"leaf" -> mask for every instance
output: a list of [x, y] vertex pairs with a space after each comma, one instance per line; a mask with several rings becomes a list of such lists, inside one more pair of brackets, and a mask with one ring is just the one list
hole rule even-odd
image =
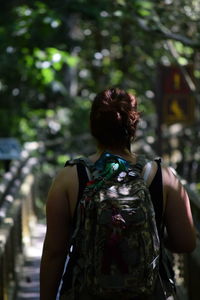
[[48, 84], [54, 80], [55, 75], [54, 71], [50, 68], [45, 68], [47, 69], [43, 69], [42, 68], [41, 73], [43, 77], [43, 80], [44, 84]]
[[148, 16], [152, 14], [153, 4], [151, 1], [138, 1], [134, 4], [136, 4], [136, 9], [138, 14], [144, 17], [147, 16]]

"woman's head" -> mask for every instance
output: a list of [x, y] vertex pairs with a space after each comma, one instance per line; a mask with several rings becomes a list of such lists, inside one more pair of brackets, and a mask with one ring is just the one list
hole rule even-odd
[[137, 100], [133, 95], [129, 94], [123, 90], [116, 88], [111, 88], [97, 94], [92, 105], [90, 116], [90, 120], [91, 132], [94, 137], [97, 141], [99, 145], [109, 148], [122, 148], [129, 147], [131, 140], [134, 138], [136, 129], [140, 114], [137, 111]]

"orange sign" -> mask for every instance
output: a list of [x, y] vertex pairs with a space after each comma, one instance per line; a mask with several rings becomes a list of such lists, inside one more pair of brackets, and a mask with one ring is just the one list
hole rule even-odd
[[[162, 109], [163, 121], [168, 124], [177, 122], [188, 123], [194, 121], [194, 98], [189, 87], [186, 82], [184, 77], [179, 68], [175, 66], [165, 67], [161, 67], [162, 89], [162, 94], [163, 102]], [[192, 67], [186, 67], [187, 71], [192, 78]]]
[[164, 96], [163, 111], [163, 121], [168, 124], [173, 123], [181, 122], [182, 123], [191, 123], [194, 119], [194, 99], [192, 96], [188, 95], [181, 95], [175, 94], [173, 95], [168, 95]]

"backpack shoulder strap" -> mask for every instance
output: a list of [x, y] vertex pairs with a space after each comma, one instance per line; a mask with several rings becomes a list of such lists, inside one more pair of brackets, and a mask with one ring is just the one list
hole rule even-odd
[[[83, 194], [84, 189], [89, 179], [88, 180], [88, 175], [84, 163], [79, 160], [80, 159], [76, 159], [74, 160], [66, 161], [65, 166], [74, 165], [76, 164], [79, 183], [78, 197], [72, 221], [71, 236], [74, 232], [76, 227], [78, 205]], [[69, 260], [66, 267], [62, 280], [62, 289], [60, 290], [66, 291], [72, 287], [72, 277], [73, 268], [77, 259], [77, 254], [74, 248], [73, 251], [69, 253]]]
[[70, 166], [74, 165], [81, 164], [89, 168], [93, 168], [94, 166], [93, 162], [88, 159], [89, 158], [84, 157], [80, 157], [80, 158], [71, 159], [67, 161], [66, 162], [64, 166], [67, 167], [65, 166]]
[[76, 222], [77, 208], [79, 203], [82, 196], [87, 183], [91, 178], [90, 177], [90, 169], [93, 168], [93, 163], [88, 159], [84, 157], [79, 157], [81, 158], [77, 158], [69, 160], [65, 163], [64, 167], [76, 165], [77, 169], [78, 178], [79, 184], [78, 196], [74, 214], [73, 219], [73, 226]]
[[155, 176], [156, 176], [157, 172], [159, 172], [159, 169], [161, 169], [161, 160], [160, 158], [156, 158], [153, 160], [147, 161], [143, 169], [142, 175], [144, 180], [147, 184], [149, 187], [153, 181]]
[[91, 175], [92, 173], [95, 169], [95, 165], [92, 161], [85, 157], [82, 157], [73, 159], [67, 161], [64, 166], [67, 167], [67, 166], [80, 165], [84, 166], [85, 169], [87, 173], [89, 180], [91, 180]]
[[156, 220], [158, 228], [160, 228], [159, 232], [163, 226], [163, 186], [162, 177], [161, 160], [156, 158], [156, 159], [153, 160], [157, 163], [157, 168], [155, 172], [154, 170], [153, 178], [151, 181], [149, 188], [152, 200], [156, 214]]
[[83, 164], [79, 163], [77, 165], [77, 169], [79, 184], [78, 198], [77, 202], [79, 202], [83, 194], [84, 188], [85, 190], [86, 185], [89, 180], [89, 178], [86, 168]]
[[77, 213], [78, 205], [81, 199], [85, 188], [87, 183], [89, 180], [86, 168], [84, 165], [85, 164], [77, 163], [77, 172], [78, 176], [79, 184], [78, 196], [74, 213], [72, 223], [73, 228], [75, 228], [77, 219]]
[[160, 269], [159, 267], [160, 278], [161, 282], [164, 281], [167, 283], [167, 287], [169, 291], [170, 292], [174, 295], [176, 292], [174, 276], [174, 272], [172, 266], [172, 261], [170, 257], [169, 256], [169, 252], [165, 249], [163, 240], [164, 236], [164, 229], [163, 208], [163, 190], [162, 171], [161, 164], [162, 160], [158, 157], [153, 160], [157, 163], [158, 168], [154, 178], [150, 187], [150, 193], [152, 193], [152, 201], [154, 205], [156, 214], [156, 220], [161, 244], [160, 251]]

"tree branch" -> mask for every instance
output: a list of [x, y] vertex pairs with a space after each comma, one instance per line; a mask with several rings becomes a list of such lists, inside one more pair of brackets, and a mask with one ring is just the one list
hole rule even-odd
[[144, 20], [137, 16], [135, 16], [135, 18], [137, 22], [140, 27], [141, 28], [146, 31], [149, 32], [157, 34], [161, 34], [167, 39], [169, 39], [182, 42], [185, 45], [190, 46], [196, 48], [200, 48], [200, 40], [192, 40], [187, 37], [180, 34], [174, 33], [172, 32], [162, 24], [160, 23], [156, 23], [156, 28], [151, 28], [153, 27], [148, 26]]

